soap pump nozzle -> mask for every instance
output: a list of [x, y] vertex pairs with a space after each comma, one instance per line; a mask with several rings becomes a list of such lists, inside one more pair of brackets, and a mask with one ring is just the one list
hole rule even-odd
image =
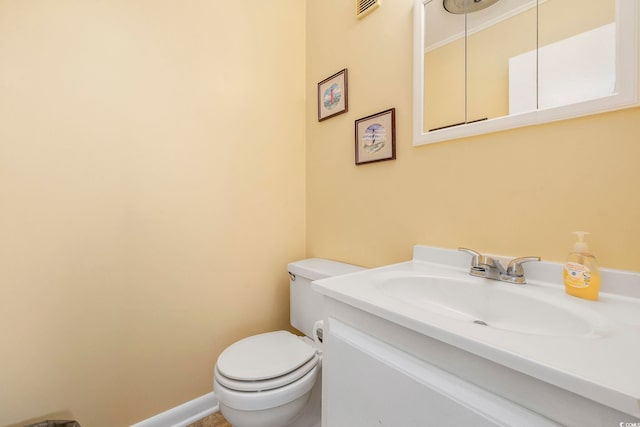
[[576, 231], [576, 232], [571, 233], [576, 235], [578, 239], [578, 240], [574, 245], [574, 252], [583, 253], [589, 252], [588, 251], [588, 246], [586, 242], [584, 240], [584, 236], [591, 233], [583, 231]]

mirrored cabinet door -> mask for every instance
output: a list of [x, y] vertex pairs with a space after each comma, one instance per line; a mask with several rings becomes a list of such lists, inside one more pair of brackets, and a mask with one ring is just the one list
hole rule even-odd
[[426, 5], [425, 26], [424, 83], [424, 131], [430, 131], [466, 122], [466, 60], [465, 15], [447, 13], [442, 6], [442, 1], [434, 0]]
[[[615, 93], [616, 73], [616, 0], [585, 1], [579, 0], [548, 0], [539, 6], [539, 46], [537, 51], [538, 73], [538, 82], [537, 101], [539, 110], [573, 104], [588, 100], [609, 96]], [[533, 57], [536, 52], [529, 52], [522, 56]], [[571, 19], [556, 19], [560, 16], [571, 17]]]
[[[468, 122], [491, 119], [510, 115], [512, 108], [510, 103], [520, 101], [519, 97], [510, 98], [512, 86], [511, 59], [525, 52], [535, 51], [537, 42], [537, 0], [501, 0], [487, 8], [467, 14], [468, 35], [467, 40], [467, 110]], [[534, 96], [534, 103], [525, 107], [524, 111], [536, 109], [535, 99], [536, 87], [536, 66], [535, 62], [526, 63], [521, 71], [528, 76], [533, 76], [533, 81], [526, 80], [522, 82]]]

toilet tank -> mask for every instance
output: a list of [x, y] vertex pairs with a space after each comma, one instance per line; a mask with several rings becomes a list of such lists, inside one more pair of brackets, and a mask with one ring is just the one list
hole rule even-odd
[[290, 281], [290, 322], [292, 326], [304, 333], [307, 337], [312, 337], [314, 323], [323, 318], [323, 299], [322, 295], [312, 290], [311, 285], [312, 281], [344, 274], [365, 270], [365, 268], [353, 265], [325, 259], [315, 258], [311, 258], [293, 262], [288, 264], [288, 270], [291, 276]]

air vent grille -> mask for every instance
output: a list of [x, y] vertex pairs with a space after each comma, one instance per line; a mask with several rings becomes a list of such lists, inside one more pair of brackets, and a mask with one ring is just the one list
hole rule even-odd
[[380, 0], [356, 0], [356, 17], [362, 18], [375, 9], [380, 5]]

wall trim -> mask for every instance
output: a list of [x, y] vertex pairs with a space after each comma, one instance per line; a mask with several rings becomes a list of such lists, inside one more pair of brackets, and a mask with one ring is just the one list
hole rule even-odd
[[211, 392], [178, 406], [135, 424], [129, 427], [184, 427], [201, 419], [219, 410], [219, 404], [214, 392]]

